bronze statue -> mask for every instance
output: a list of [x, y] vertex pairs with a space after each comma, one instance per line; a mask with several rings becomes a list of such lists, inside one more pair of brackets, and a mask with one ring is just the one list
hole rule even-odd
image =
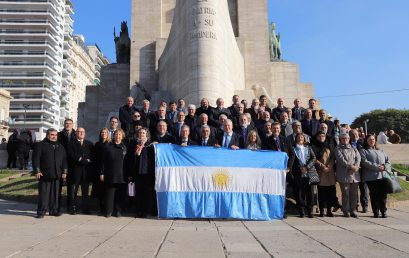
[[117, 36], [115, 30], [115, 26], [114, 29], [114, 38], [116, 49], [116, 59], [118, 64], [129, 64], [130, 62], [130, 53], [131, 41], [129, 35], [128, 29], [127, 22], [123, 21], [121, 24], [121, 31], [119, 37]]
[[281, 51], [280, 38], [280, 34], [276, 35], [275, 30], [275, 23], [271, 22], [270, 25], [270, 37], [269, 35], [270, 43], [270, 61], [274, 61], [281, 60]]

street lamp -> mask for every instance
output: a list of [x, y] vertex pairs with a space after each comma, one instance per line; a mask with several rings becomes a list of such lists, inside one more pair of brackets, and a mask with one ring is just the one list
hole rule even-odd
[[369, 119], [367, 119], [364, 121], [365, 125], [365, 135], [367, 136], [368, 135], [367, 128], [367, 124], [369, 121]]
[[28, 109], [30, 105], [28, 104], [23, 104], [24, 110], [25, 111], [24, 116], [24, 128], [26, 128], [26, 120], [27, 116], [26, 118], [27, 110]]

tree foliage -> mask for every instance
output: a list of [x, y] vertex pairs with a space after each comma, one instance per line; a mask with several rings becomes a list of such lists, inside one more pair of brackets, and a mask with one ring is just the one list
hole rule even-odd
[[381, 131], [390, 130], [394, 130], [401, 138], [403, 143], [409, 143], [409, 110], [388, 109], [386, 110], [374, 110], [368, 113], [364, 113], [355, 119], [352, 124], [352, 128], [364, 127], [365, 122], [368, 118], [368, 133], [375, 133], [377, 134]]

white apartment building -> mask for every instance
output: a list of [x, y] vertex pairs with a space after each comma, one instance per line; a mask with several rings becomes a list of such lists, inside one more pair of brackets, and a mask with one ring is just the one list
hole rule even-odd
[[94, 85], [95, 66], [86, 46], [84, 37], [81, 35], [74, 35], [72, 43], [71, 56], [69, 60], [69, 63], [71, 67], [71, 75], [69, 79], [72, 83], [69, 94], [70, 100], [68, 103], [68, 109], [70, 113], [70, 117], [73, 119], [75, 128], [77, 127], [78, 113], [78, 102], [85, 102], [86, 87], [89, 85]]
[[12, 98], [10, 106], [10, 130], [17, 128], [27, 128], [35, 130], [37, 140], [45, 137], [46, 130], [52, 127], [59, 129], [60, 123], [60, 102], [66, 100], [59, 95], [65, 90], [62, 86], [62, 79], [68, 68], [67, 62], [64, 62], [63, 54], [69, 56], [69, 43], [64, 39], [70, 39], [72, 31], [72, 18], [73, 11], [71, 0], [0, 0], [0, 87], [10, 91]]
[[95, 68], [95, 72], [94, 85], [100, 85], [100, 81], [101, 73], [100, 75], [101, 69], [102, 67], [107, 65], [110, 64], [110, 63], [107, 57], [105, 57], [101, 50], [96, 43], [93, 45], [89, 45], [88, 47], [88, 51], [93, 61]]

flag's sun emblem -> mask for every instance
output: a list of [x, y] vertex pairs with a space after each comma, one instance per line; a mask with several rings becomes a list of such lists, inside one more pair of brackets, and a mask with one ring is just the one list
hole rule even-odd
[[231, 179], [229, 174], [227, 170], [217, 170], [212, 176], [214, 186], [218, 189], [227, 189]]

